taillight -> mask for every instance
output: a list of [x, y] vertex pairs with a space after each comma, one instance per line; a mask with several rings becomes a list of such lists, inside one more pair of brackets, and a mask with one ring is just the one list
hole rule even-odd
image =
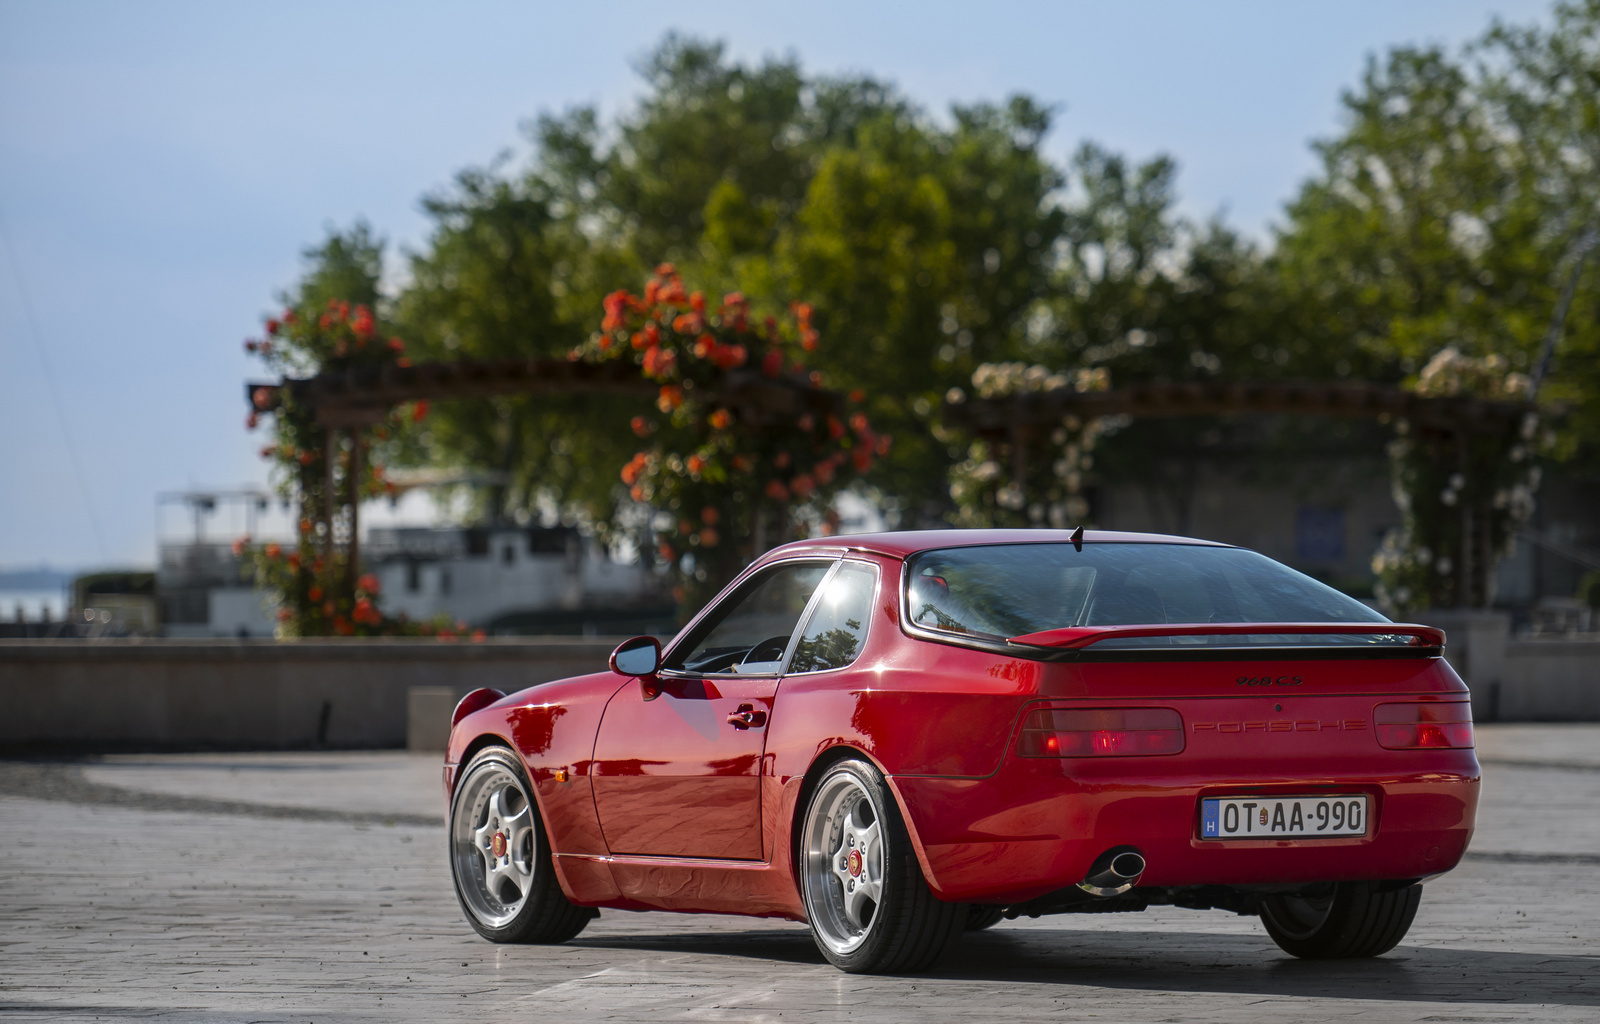
[[1374, 720], [1379, 745], [1389, 749], [1468, 748], [1475, 746], [1473, 733], [1470, 702], [1450, 702], [1446, 703], [1396, 703], [1377, 705]]
[[1183, 723], [1176, 710], [1160, 708], [1132, 708], [1128, 709], [1041, 709], [1032, 712], [1024, 719], [1018, 752], [1025, 757], [1070, 757], [1160, 755], [1178, 753], [1184, 749]]

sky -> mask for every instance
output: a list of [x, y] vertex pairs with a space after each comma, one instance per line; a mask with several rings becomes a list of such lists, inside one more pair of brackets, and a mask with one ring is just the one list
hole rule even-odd
[[[70, 0], [0, 0], [0, 568], [149, 566], [155, 558], [159, 493], [266, 484], [260, 434], [246, 433], [242, 382], [260, 374], [240, 346], [299, 272], [301, 250], [362, 216], [399, 251], [426, 242], [420, 198], [447, 185], [459, 170], [528, 151], [519, 126], [540, 113], [592, 102], [608, 115], [626, 108], [642, 90], [632, 66], [670, 30], [723, 41], [737, 60], [794, 54], [810, 73], [864, 72], [892, 81], [930, 110], [1023, 92], [1059, 108], [1050, 151], [1061, 160], [1088, 138], [1139, 159], [1166, 152], [1179, 160], [1182, 209], [1198, 219], [1215, 215], [1263, 240], [1316, 161], [1310, 143], [1340, 128], [1339, 93], [1357, 83], [1367, 60], [1396, 45], [1435, 43], [1453, 48], [1481, 33], [1495, 16], [1517, 23], [1548, 18], [1547, 4], [1509, 0], [1342, 0], [1338, 3], [1124, 1], [1011, 3], [718, 2], [454, 3], [87, 3]], [[367, 520], [426, 518], [430, 508], [421, 498]]]

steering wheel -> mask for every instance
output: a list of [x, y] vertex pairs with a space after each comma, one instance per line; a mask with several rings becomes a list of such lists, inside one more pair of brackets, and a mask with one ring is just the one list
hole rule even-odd
[[776, 661], [781, 659], [787, 649], [790, 637], [786, 636], [774, 636], [755, 644], [738, 662], [742, 665], [754, 663]]

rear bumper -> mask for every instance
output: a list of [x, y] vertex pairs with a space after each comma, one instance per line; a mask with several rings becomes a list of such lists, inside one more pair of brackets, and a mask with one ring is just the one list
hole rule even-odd
[[[997, 774], [982, 780], [902, 776], [892, 779], [905, 808], [931, 889], [951, 901], [1019, 902], [1081, 882], [1096, 856], [1112, 846], [1133, 845], [1148, 861], [1140, 886], [1304, 884], [1318, 881], [1414, 878], [1446, 872], [1460, 861], [1472, 834], [1479, 789], [1479, 768], [1472, 750], [1382, 752], [1370, 758], [1304, 764], [1292, 775], [1261, 771], [1242, 773], [1187, 757], [1072, 759], [1008, 759]], [[1366, 792], [1373, 800], [1367, 836], [1327, 839], [1215, 841], [1199, 839], [1200, 800], [1205, 796]]]

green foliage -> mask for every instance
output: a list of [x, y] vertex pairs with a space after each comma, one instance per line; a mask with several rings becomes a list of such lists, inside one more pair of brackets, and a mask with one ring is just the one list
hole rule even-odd
[[[392, 304], [379, 296], [383, 246], [364, 225], [329, 237], [291, 305], [319, 312], [330, 298], [367, 306], [409, 338], [419, 359], [547, 357], [594, 345], [604, 297], [668, 260], [713, 293], [742, 292], [754, 307], [780, 310], [803, 298], [828, 345], [806, 358], [838, 388], [861, 391], [875, 427], [896, 437], [894, 458], [876, 462], [864, 481], [911, 522], [1069, 522], [1084, 515], [1087, 480], [1136, 483], [1184, 519], [1202, 462], [1234, 452], [1275, 453], [1283, 465], [1341, 442], [1321, 424], [1245, 424], [1225, 419], [1065, 424], [1025, 461], [1028, 501], [1005, 489], [1016, 452], [972, 443], [939, 423], [940, 402], [1006, 370], [1104, 382], [1302, 379], [1412, 382], [1428, 360], [1447, 348], [1466, 360], [1504, 359], [1496, 372], [1531, 374], [1577, 240], [1600, 209], [1600, 0], [1558, 4], [1547, 27], [1494, 27], [1463, 55], [1408, 46], [1375, 60], [1344, 101], [1345, 129], [1316, 147], [1322, 166], [1290, 205], [1271, 245], [1255, 246], [1218, 221], [1194, 222], [1175, 210], [1176, 163], [1164, 156], [1137, 163], [1087, 142], [1061, 167], [1043, 153], [1052, 111], [1023, 96], [931, 114], [889, 85], [865, 76], [810, 76], [792, 59], [734, 62], [720, 45], [671, 34], [638, 64], [644, 94], [612, 121], [586, 106], [535, 120], [530, 161], [469, 170], [424, 205], [435, 227]], [[442, 403], [422, 427], [395, 432], [393, 458], [487, 470], [496, 482], [476, 491], [477, 514], [492, 520], [555, 516], [605, 529], [639, 513], [616, 473], [636, 447], [626, 400], [560, 397]], [[1557, 454], [1582, 457], [1600, 440], [1600, 272], [1592, 267], [1582, 281], [1542, 399], [1565, 404]], [[1417, 522], [1393, 553], [1396, 567], [1451, 539], [1425, 524], [1455, 471], [1414, 436], [1396, 448], [1396, 472]], [[1462, 486], [1486, 502], [1531, 482], [1533, 442], [1510, 436], [1469, 461], [1486, 475]], [[1512, 479], [1492, 466], [1519, 444], [1530, 454]], [[1436, 564], [1410, 591], [1446, 600]]]
[[[1343, 96], [1348, 128], [1338, 137], [1318, 145], [1323, 167], [1292, 204], [1274, 259], [1285, 294], [1303, 305], [1330, 344], [1380, 362], [1390, 380], [1419, 369], [1434, 353], [1451, 346], [1470, 357], [1503, 356], [1514, 370], [1532, 373], [1576, 239], [1600, 216], [1600, 1], [1556, 5], [1551, 28], [1493, 28], [1460, 59], [1435, 48], [1399, 48], [1370, 63], [1359, 87]], [[1545, 396], [1576, 404], [1565, 438], [1567, 450], [1600, 442], [1600, 275], [1591, 270], [1582, 283]]]
[[1600, 570], [1592, 570], [1585, 573], [1580, 580], [1575, 596], [1578, 600], [1592, 609], [1600, 609]]

